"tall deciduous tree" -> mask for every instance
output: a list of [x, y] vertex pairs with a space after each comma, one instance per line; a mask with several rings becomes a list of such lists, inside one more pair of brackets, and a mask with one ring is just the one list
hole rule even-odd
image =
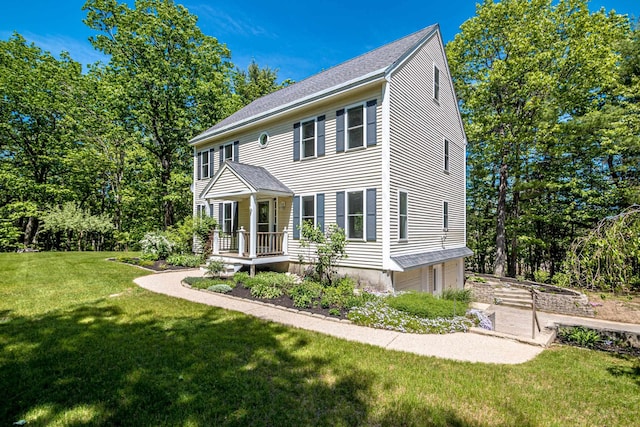
[[239, 97], [239, 101], [243, 107], [254, 100], [292, 83], [289, 79], [281, 84], [277, 84], [277, 71], [267, 67], [262, 68], [253, 60], [249, 65], [246, 71], [237, 68], [233, 78], [235, 94]]
[[14, 218], [22, 232], [24, 245], [31, 245], [38, 230], [37, 211], [47, 204], [72, 198], [73, 191], [69, 188], [69, 173], [67, 160], [79, 144], [77, 140], [77, 118], [72, 115], [73, 98], [81, 79], [81, 66], [64, 53], [59, 60], [32, 44], [28, 44], [24, 38], [15, 33], [8, 41], [0, 41], [0, 170], [3, 182], [2, 194], [4, 215]]
[[125, 121], [129, 131], [140, 134], [143, 147], [155, 160], [157, 167], [155, 181], [146, 187], [152, 192], [157, 189], [156, 199], [160, 202], [161, 224], [166, 227], [174, 224], [177, 208], [182, 216], [190, 211], [189, 198], [188, 172], [191, 166], [191, 151], [187, 144], [189, 138], [229, 114], [232, 108], [229, 51], [214, 38], [204, 35], [197, 26], [197, 18], [184, 7], [169, 0], [137, 0], [133, 9], [114, 0], [89, 0], [84, 7], [87, 12], [86, 25], [101, 33], [90, 39], [94, 46], [111, 57], [107, 66], [114, 79], [114, 84], [122, 89], [121, 93], [127, 107]]
[[[628, 22], [622, 17], [602, 11], [590, 14], [586, 0], [504, 0], [496, 3], [486, 0], [477, 7], [477, 15], [462, 25], [462, 31], [447, 47], [451, 67], [466, 124], [469, 146], [470, 183], [482, 185], [483, 189], [469, 187], [471, 218], [495, 215], [495, 244], [493, 256], [493, 273], [499, 275], [515, 275], [522, 236], [539, 226], [537, 220], [548, 226], [551, 216], [542, 218], [524, 214], [530, 200], [553, 204], [554, 194], [543, 195], [550, 185], [564, 186], [574, 171], [559, 147], [568, 148], [561, 138], [568, 135], [567, 129], [574, 119], [598, 108], [608, 88], [614, 84], [616, 66], [621, 57], [616, 49], [628, 31]], [[494, 189], [495, 206], [488, 206], [485, 197]], [[544, 177], [547, 170], [558, 179], [551, 183]], [[587, 164], [581, 163], [582, 173], [589, 173]], [[573, 138], [573, 153], [579, 148]], [[539, 238], [537, 244], [547, 244]]]

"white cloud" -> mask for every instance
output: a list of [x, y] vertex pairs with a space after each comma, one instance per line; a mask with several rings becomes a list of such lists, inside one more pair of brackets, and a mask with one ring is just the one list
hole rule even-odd
[[198, 25], [209, 25], [217, 27], [225, 33], [239, 35], [247, 37], [258, 37], [277, 38], [277, 34], [272, 33], [263, 27], [254, 23], [251, 19], [240, 13], [233, 11], [238, 17], [234, 17], [222, 10], [205, 4], [186, 6], [192, 14], [193, 13], [199, 17]]

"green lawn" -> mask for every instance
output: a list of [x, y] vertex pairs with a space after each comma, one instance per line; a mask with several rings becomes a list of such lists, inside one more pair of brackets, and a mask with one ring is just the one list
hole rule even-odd
[[640, 425], [640, 362], [582, 349], [554, 347], [526, 365], [508, 366], [463, 363], [394, 352], [269, 323], [248, 316], [157, 295], [137, 288], [131, 279], [146, 273], [139, 269], [103, 260], [113, 254], [99, 253], [32, 253], [24, 254], [0, 254], [0, 426], [24, 419], [29, 425], [82, 425], [183, 426], [252, 425], [279, 426], [390, 425], [516, 426], [553, 425]]

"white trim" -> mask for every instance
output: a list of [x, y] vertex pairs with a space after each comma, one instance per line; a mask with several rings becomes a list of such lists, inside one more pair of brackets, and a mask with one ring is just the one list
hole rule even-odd
[[[442, 221], [442, 228], [444, 232], [448, 232], [450, 228], [451, 224], [450, 225], [449, 211], [450, 211], [449, 207], [449, 203], [447, 200], [443, 200], [442, 203], [441, 219]], [[445, 205], [446, 207], [446, 215], [445, 214]], [[445, 222], [445, 217], [446, 217], [446, 221]]]
[[[269, 143], [270, 139], [270, 136], [268, 132], [265, 131], [261, 133], [260, 134], [258, 138], [258, 144], [261, 149], [263, 149], [267, 147]], [[265, 144], [262, 144], [262, 137], [265, 136], [266, 136], [266, 140]]]
[[[223, 153], [226, 151], [226, 147], [229, 146], [231, 147], [231, 161], [235, 161], [234, 156], [234, 142], [227, 142], [229, 143], [224, 143], [219, 145], [219, 147], [218, 152], [222, 151]], [[219, 154], [221, 155], [223, 159], [221, 163], [224, 164], [225, 161], [228, 160], [223, 154]]]
[[[344, 140], [345, 148], [344, 152], [363, 150], [361, 149], [367, 148], [367, 122], [368, 118], [366, 105], [368, 101], [361, 101], [363, 102], [358, 102], [345, 107], [344, 108], [344, 132], [345, 142]], [[357, 147], [349, 148], [349, 141], [348, 110], [357, 107], [362, 107], [362, 145]]]
[[[397, 243], [405, 243], [409, 241], [409, 191], [402, 189], [398, 189], [397, 194]], [[407, 221], [406, 226], [406, 236], [403, 238], [401, 238], [401, 223], [400, 219], [401, 219], [400, 205], [401, 207], [400, 198], [401, 193], [406, 194], [406, 204], [407, 202], [406, 211], [406, 217]]]
[[221, 195], [239, 195], [257, 192], [257, 190], [247, 182], [240, 176], [231, 168], [229, 168], [227, 164], [223, 163], [222, 167], [219, 168], [218, 171], [205, 187], [200, 194], [199, 199], [207, 199], [206, 195], [220, 178], [224, 171], [228, 170], [249, 190], [246, 192], [226, 193], [218, 195], [217, 198], [222, 198]]
[[[357, 189], [349, 189], [345, 190], [345, 210], [344, 214], [345, 220], [345, 231], [347, 241], [362, 242], [366, 242], [367, 240], [367, 206], [367, 193], [366, 188], [359, 188]], [[362, 238], [349, 238], [349, 193], [356, 193], [359, 192], [362, 194]]]
[[381, 68], [365, 75], [355, 78], [344, 83], [307, 96], [277, 107], [262, 113], [257, 114], [230, 124], [222, 128], [216, 130], [209, 134], [202, 134], [189, 140], [189, 144], [194, 145], [201, 143], [212, 137], [221, 135], [227, 132], [237, 128], [243, 127], [248, 124], [256, 124], [264, 120], [279, 116], [304, 105], [309, 104], [322, 99], [341, 95], [345, 92], [365, 87], [370, 84], [378, 83], [384, 76], [387, 71], [385, 68]]
[[381, 138], [382, 178], [382, 204], [381, 208], [382, 212], [382, 266], [383, 270], [394, 270], [398, 268], [397, 264], [391, 260], [390, 255], [391, 242], [390, 229], [391, 220], [390, 207], [390, 134], [390, 107], [391, 85], [389, 76], [383, 85], [382, 98], [382, 121], [381, 126], [382, 134]]
[[443, 170], [446, 174], [450, 173], [451, 160], [450, 151], [451, 153], [450, 146], [451, 142], [449, 138], [443, 136], [443, 143], [442, 147], [443, 151], [443, 155], [442, 159], [443, 163]]
[[[233, 233], [234, 227], [234, 213], [233, 205], [238, 202], [231, 201], [223, 201], [218, 203], [222, 205], [222, 216], [219, 220], [222, 226], [221, 227], [222, 232], [227, 233]], [[230, 222], [230, 226], [228, 231], [224, 231], [226, 219], [226, 206], [230, 204], [230, 216], [229, 218]]]

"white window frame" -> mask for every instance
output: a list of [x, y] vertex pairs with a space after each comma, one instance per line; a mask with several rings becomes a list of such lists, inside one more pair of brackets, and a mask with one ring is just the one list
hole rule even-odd
[[434, 62], [433, 67], [433, 97], [434, 101], [439, 102], [440, 100], [440, 87], [441, 89], [440, 80], [440, 74], [441, 74], [440, 70]]
[[[229, 234], [233, 233], [234, 227], [234, 210], [233, 208], [234, 202], [221, 202], [223, 206], [222, 213], [222, 218], [221, 220], [222, 224], [222, 228], [221, 228], [224, 233]], [[227, 218], [227, 206], [230, 206], [229, 218]], [[228, 231], [226, 229], [227, 220], [229, 222], [229, 226]]]
[[196, 217], [198, 218], [202, 218], [206, 216], [207, 216], [207, 206], [199, 203], [199, 204], [196, 205]]
[[[367, 234], [367, 208], [366, 193], [366, 189], [350, 189], [345, 191], [345, 232], [347, 240], [352, 241], [360, 241], [365, 242]], [[362, 201], [362, 237], [350, 237], [351, 232], [349, 224], [349, 194], [353, 193], [361, 193]]]
[[[221, 148], [222, 153], [220, 154], [223, 158], [222, 164], [223, 163], [228, 160], [233, 161], [235, 161], [234, 156], [234, 146], [233, 142], [230, 143], [223, 144], [222, 143]], [[227, 147], [230, 147], [231, 154], [230, 158], [227, 158], [226, 153]]]
[[[366, 102], [359, 102], [345, 107], [344, 121], [345, 141], [345, 151], [351, 151], [360, 150], [366, 148], [367, 144], [367, 111]], [[350, 147], [349, 129], [349, 110], [359, 107], [363, 108], [362, 109], [362, 145], [355, 147]]]
[[[398, 242], [404, 242], [408, 241], [409, 221], [408, 209], [409, 205], [409, 192], [404, 190], [399, 190], [398, 193]], [[404, 217], [406, 218], [405, 223], [406, 229], [404, 238], [402, 235], [402, 220], [401, 205], [402, 207], [401, 200], [401, 195], [405, 193], [406, 199], [406, 211]]]
[[[200, 153], [201, 160], [200, 171], [200, 175], [201, 179], [206, 179], [210, 178], [209, 174], [211, 158], [211, 150], [209, 149], [205, 149], [207, 150], [202, 150]], [[207, 161], [208, 162], [203, 161], [206, 155]]]
[[[312, 117], [305, 119], [300, 122], [300, 156], [300, 160], [312, 159], [317, 157], [318, 136], [317, 121], [317, 117]], [[314, 132], [313, 139], [313, 147], [314, 145], [313, 155], [305, 156], [305, 152], [304, 148], [305, 146], [304, 129], [304, 125], [310, 122], [313, 122], [313, 128]]]
[[443, 164], [444, 172], [449, 173], [450, 167], [450, 141], [447, 137], [443, 138]]
[[[258, 143], [259, 147], [263, 149], [267, 147], [269, 143], [270, 137], [268, 133], [269, 132], [263, 132], [259, 135], [258, 139]], [[263, 137], [265, 138], [265, 142], [264, 144], [262, 143]]]
[[450, 221], [449, 214], [449, 202], [447, 201], [443, 201], [442, 207], [443, 207], [442, 211], [443, 231], [446, 231], [445, 232], [449, 230], [449, 219]]
[[303, 211], [304, 203], [304, 198], [313, 198], [313, 226], [315, 227], [317, 224], [317, 199], [316, 194], [305, 194], [300, 196], [300, 209], [299, 213], [300, 221], [300, 225], [304, 224], [305, 220], [311, 219], [307, 216], [304, 216], [304, 209]]

